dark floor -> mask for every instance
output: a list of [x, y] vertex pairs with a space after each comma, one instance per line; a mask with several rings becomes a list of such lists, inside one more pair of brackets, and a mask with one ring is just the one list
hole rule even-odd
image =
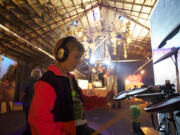
[[23, 131], [25, 128], [25, 117], [23, 112], [21, 111], [12, 111], [14, 112], [9, 112], [2, 114], [0, 114], [0, 135], [21, 135]]
[[[94, 127], [100, 131], [102, 131], [103, 135], [134, 135], [132, 128], [131, 117], [130, 119], [129, 110], [129, 106], [133, 104], [134, 104], [134, 103], [127, 101], [123, 101], [123, 103], [121, 103], [121, 108], [119, 109], [111, 109], [105, 108], [97, 109], [92, 111], [88, 111], [86, 117], [87, 115], [87, 118], [91, 127]], [[159, 135], [159, 133], [154, 131], [152, 127], [152, 123], [151, 121], [150, 114], [146, 112], [143, 111], [143, 109], [146, 105], [141, 102], [136, 102], [135, 104], [139, 104], [142, 109], [141, 123], [141, 127], [149, 127], [152, 132], [145, 135]], [[146, 132], [149, 132], [147, 129]], [[96, 125], [98, 126], [95, 126]]]
[[[129, 101], [123, 101], [123, 103], [121, 103], [121, 108], [119, 109], [110, 109], [106, 107], [107, 108], [101, 108], [94, 110], [85, 112], [90, 126], [101, 131], [103, 135], [134, 135], [133, 131], [132, 130], [131, 120], [129, 114], [129, 106], [135, 103], [133, 103]], [[15, 111], [13, 112], [9, 112], [4, 114], [0, 114], [0, 135], [20, 135], [22, 134], [25, 127], [25, 117], [23, 112], [21, 111]], [[149, 113], [144, 112], [143, 109], [146, 106], [140, 102], [136, 102], [135, 104], [139, 104], [140, 105], [142, 109], [141, 126], [144, 127], [152, 128], [151, 120], [150, 119]], [[147, 135], [158, 135], [158, 133], [144, 133]]]

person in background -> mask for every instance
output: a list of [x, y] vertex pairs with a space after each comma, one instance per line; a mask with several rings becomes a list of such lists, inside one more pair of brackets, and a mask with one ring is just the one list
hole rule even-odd
[[107, 67], [103, 66], [100, 73], [98, 74], [99, 78], [99, 81], [100, 79], [102, 83], [102, 87], [105, 87], [106, 85], [107, 71]]
[[[61, 39], [57, 42], [54, 48], [54, 56], [56, 60], [56, 65], [50, 65], [47, 72], [45, 72], [39, 81], [35, 83], [34, 88], [34, 97], [31, 106], [29, 114], [29, 121], [31, 129], [33, 135], [90, 135], [96, 131], [89, 127], [86, 120], [85, 116], [84, 109], [90, 109], [102, 106], [106, 104], [106, 98], [93, 96], [90, 97], [83, 95], [81, 90], [78, 86], [77, 82], [74, 76], [70, 72], [74, 70], [81, 62], [81, 59], [85, 51], [83, 46], [75, 37], [69, 36]], [[95, 135], [101, 135], [100, 133]]]
[[22, 95], [23, 99], [22, 97], [23, 105], [23, 111], [25, 112], [26, 122], [26, 129], [24, 133], [26, 135], [31, 135], [31, 131], [28, 123], [28, 115], [30, 106], [32, 101], [33, 95], [33, 87], [35, 82], [42, 76], [41, 71], [40, 69], [33, 69], [31, 72], [30, 78], [27, 80], [23, 88], [23, 97]]

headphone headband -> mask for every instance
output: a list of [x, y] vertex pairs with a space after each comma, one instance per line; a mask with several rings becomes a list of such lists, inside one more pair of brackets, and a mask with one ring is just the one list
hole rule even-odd
[[63, 48], [67, 46], [66, 45], [69, 41], [74, 40], [78, 40], [74, 37], [72, 36], [69, 36], [65, 37], [61, 44], [59, 48]]

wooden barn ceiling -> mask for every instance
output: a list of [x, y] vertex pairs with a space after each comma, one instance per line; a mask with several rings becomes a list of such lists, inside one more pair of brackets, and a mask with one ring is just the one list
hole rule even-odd
[[146, 59], [147, 57], [151, 57], [150, 22], [149, 21], [151, 12], [152, 12], [157, 0], [0, 0], [0, 54], [12, 57], [18, 59], [22, 59], [33, 62], [48, 64], [52, 59], [42, 51], [52, 54], [52, 49], [56, 42], [62, 37], [69, 35], [75, 36], [85, 45], [87, 52], [99, 45], [103, 39], [103, 44], [106, 44], [111, 60], [117, 60]]

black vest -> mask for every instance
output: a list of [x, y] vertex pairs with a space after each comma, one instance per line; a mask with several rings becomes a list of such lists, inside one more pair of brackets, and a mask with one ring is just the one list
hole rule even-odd
[[[69, 79], [67, 77], [61, 76], [57, 76], [51, 71], [46, 71], [48, 72], [44, 73], [40, 80], [45, 82], [51, 85], [54, 89], [56, 93], [56, 98], [53, 110], [52, 111], [53, 115], [54, 113], [54, 121], [57, 122], [63, 122], [70, 121], [74, 120], [73, 111], [73, 103], [72, 96]], [[82, 93], [77, 84], [77, 82], [75, 78], [73, 76], [73, 80], [74, 90], [80, 95], [81, 101], [82, 99]]]

